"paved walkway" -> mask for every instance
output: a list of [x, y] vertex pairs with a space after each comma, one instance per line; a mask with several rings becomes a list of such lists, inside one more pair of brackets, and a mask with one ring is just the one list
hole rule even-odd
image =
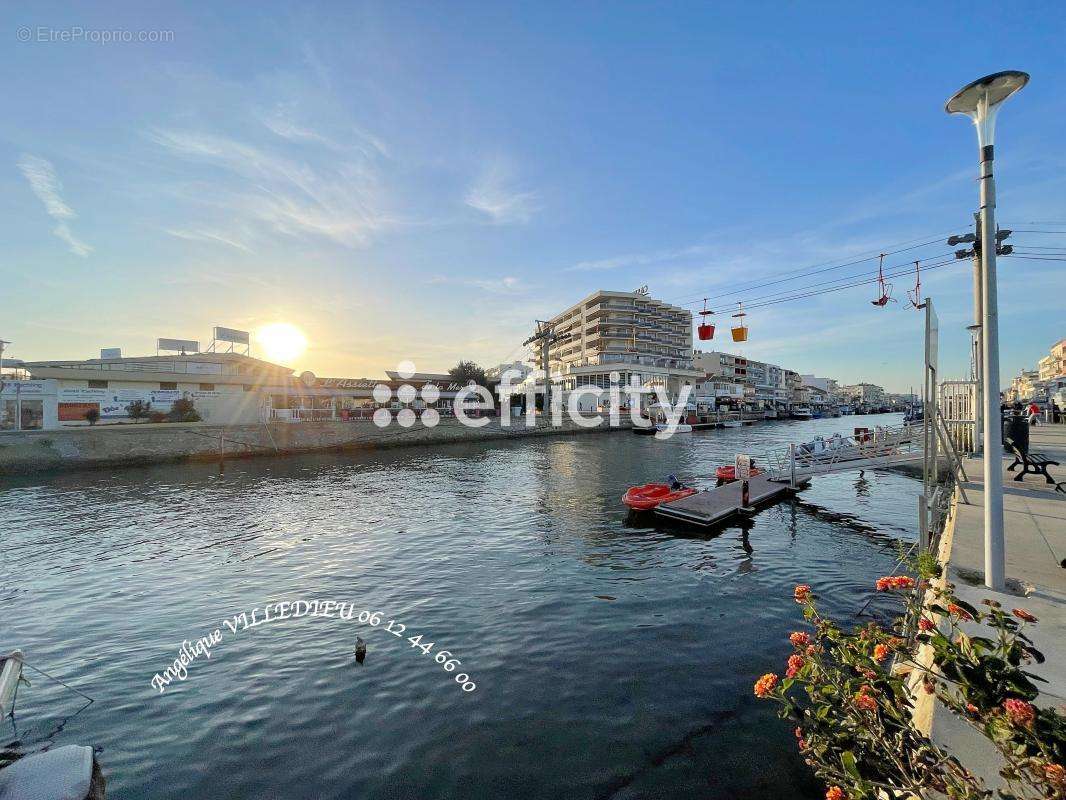
[[[1029, 631], [1035, 645], [1046, 657], [1046, 664], [1031, 666], [1028, 670], [1049, 682], [1042, 685], [1037, 705], [1056, 706], [1066, 714], [1066, 494], [1058, 493], [1042, 477], [1029, 475], [1017, 483], [1005, 468], [1013, 459], [1003, 461], [1007, 593], [995, 593], [983, 587], [984, 565], [982, 461], [969, 458], [964, 465], [970, 481], [964, 483], [970, 504], [957, 503], [947, 579], [956, 584], [958, 596], [976, 605], [986, 598], [998, 599], [1006, 608], [1023, 607], [1037, 616], [1040, 622]], [[933, 715], [932, 738], [954, 751], [967, 766], [978, 768], [991, 786], [998, 786], [998, 754], [981, 736], [941, 707]], [[1041, 425], [1030, 429], [1030, 450], [1062, 462], [1048, 470], [1056, 481], [1066, 480], [1066, 425]]]

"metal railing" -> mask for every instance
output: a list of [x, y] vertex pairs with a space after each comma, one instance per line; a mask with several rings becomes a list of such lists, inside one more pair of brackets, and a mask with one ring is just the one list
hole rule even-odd
[[875, 468], [919, 461], [923, 456], [923, 439], [921, 429], [910, 425], [886, 427], [877, 427], [867, 432], [847, 436], [838, 434], [828, 438], [819, 437], [810, 442], [767, 452], [764, 457], [771, 480], [788, 480], [793, 483], [797, 480], [845, 469]]
[[974, 381], [946, 381], [940, 383], [938, 389], [938, 403], [945, 430], [957, 450], [961, 453], [972, 454], [981, 451], [980, 432], [977, 422], [978, 384]]

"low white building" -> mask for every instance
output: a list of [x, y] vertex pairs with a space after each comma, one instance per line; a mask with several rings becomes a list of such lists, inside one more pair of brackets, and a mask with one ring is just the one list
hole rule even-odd
[[55, 386], [55, 423], [59, 426], [89, 424], [88, 414], [98, 414], [98, 425], [131, 421], [130, 410], [136, 403], [148, 413], [168, 413], [177, 399], [190, 400], [202, 421], [229, 424], [256, 422], [261, 419], [270, 387], [285, 386], [291, 382], [292, 369], [235, 353], [199, 353], [190, 355], [132, 357], [62, 361], [25, 362], [24, 366], [32, 378], [52, 382]]
[[58, 383], [54, 380], [11, 380], [0, 376], [0, 431], [12, 431], [53, 429], [59, 427], [58, 419], [57, 398]]

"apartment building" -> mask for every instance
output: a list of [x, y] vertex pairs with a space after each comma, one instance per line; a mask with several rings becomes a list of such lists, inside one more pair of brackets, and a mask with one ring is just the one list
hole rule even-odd
[[758, 408], [775, 408], [787, 410], [794, 401], [793, 393], [800, 385], [797, 373], [774, 364], [749, 359], [742, 356], [716, 351], [697, 351], [693, 353], [693, 365], [707, 376], [720, 381], [734, 382], [745, 387], [744, 401]]
[[884, 407], [886, 401], [884, 389], [877, 385], [866, 383], [861, 383], [842, 387], [843, 396], [850, 402], [861, 407], [872, 408]]
[[834, 397], [839, 397], [841, 393], [838, 383], [835, 379], [821, 377], [817, 377], [811, 374], [805, 374], [800, 376], [803, 386], [812, 387], [819, 389], [827, 395]]
[[1066, 376], [1066, 339], [1062, 339], [1052, 346], [1048, 355], [1039, 361], [1038, 369], [1040, 381], [1047, 381], [1062, 376]]
[[[692, 316], [689, 310], [655, 299], [642, 292], [630, 292], [598, 290], [554, 317], [549, 321], [558, 339], [550, 345], [547, 366], [552, 374], [561, 376], [564, 392], [588, 385], [609, 388], [611, 372], [617, 372], [622, 385], [662, 386], [671, 397], [675, 397], [682, 386], [693, 384], [705, 374], [694, 367], [691, 353]], [[539, 350], [535, 355], [538, 368], [545, 369]]]

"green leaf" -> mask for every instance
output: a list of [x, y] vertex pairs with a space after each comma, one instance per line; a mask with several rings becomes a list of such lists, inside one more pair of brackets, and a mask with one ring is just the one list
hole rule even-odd
[[849, 750], [842, 752], [840, 757], [842, 765], [845, 771], [855, 779], [859, 781], [860, 775], [857, 766], [855, 757], [853, 752]]

